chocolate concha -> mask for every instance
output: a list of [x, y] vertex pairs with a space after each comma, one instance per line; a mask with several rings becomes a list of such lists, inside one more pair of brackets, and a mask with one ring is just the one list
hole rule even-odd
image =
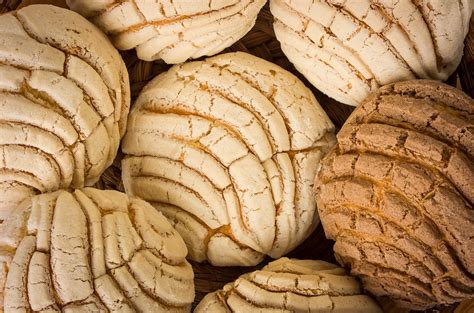
[[0, 227], [0, 289], [2, 297], [2, 307], [5, 312], [189, 312], [194, 296], [193, 268], [185, 259], [187, 250], [183, 240], [162, 214], [158, 212], [149, 204], [137, 198], [128, 198], [124, 193], [86, 188], [72, 192], [60, 191], [39, 195], [24, 201]]
[[77, 13], [49, 5], [32, 5], [0, 17], [0, 220], [5, 219], [9, 212], [28, 196], [70, 187], [77, 188], [94, 184], [102, 173], [113, 161], [116, 155], [121, 137], [124, 133], [130, 101], [129, 79], [125, 65], [117, 51], [103, 34], [93, 25]]
[[345, 270], [333, 264], [322, 261], [281, 258], [270, 263], [260, 270], [243, 275], [234, 282], [225, 285], [222, 289], [205, 296], [195, 309], [194, 313], [217, 313], [234, 312], [238, 313], [257, 312], [325, 312], [340, 313], [344, 312], [363, 313], [382, 313], [381, 309], [375, 301], [368, 296], [363, 294], [361, 286], [357, 279], [348, 275]]
[[101, 1], [79, 0], [66, 0], [70, 8], [86, 16], [109, 36], [116, 47], [121, 50], [136, 49], [137, 55], [141, 60], [150, 61], [161, 59], [170, 64], [182, 63], [187, 60], [216, 54], [233, 44], [245, 35], [254, 25], [259, 12], [267, 0], [192, 0], [159, 0], [155, 1], [143, 0], [105, 0]]
[[472, 1], [428, 0], [417, 1], [403, 0], [366, 0], [350, 1], [332, 0], [326, 1], [270, 0], [271, 10], [275, 18], [274, 25], [275, 33], [282, 46], [284, 53], [300, 72], [317, 88], [329, 96], [345, 104], [357, 105], [382, 85], [416, 78], [446, 80], [455, 70], [460, 63], [463, 51], [463, 41], [468, 31], [470, 18], [472, 11]]
[[277, 258], [290, 251], [309, 236], [319, 222], [312, 189], [319, 161], [335, 140], [333, 125], [309, 89], [293, 75], [274, 64], [245, 53], [228, 53], [199, 62], [194, 62], [176, 66], [152, 80], [142, 91], [133, 108], [122, 147], [125, 157], [122, 163], [123, 182], [127, 193], [147, 200], [168, 217], [187, 243], [191, 259], [201, 262], [207, 260], [215, 266], [256, 265], [267, 255]]
[[457, 89], [434, 81], [419, 80], [392, 84], [384, 87], [364, 101], [352, 114], [337, 136], [339, 142], [323, 161], [316, 182], [316, 191], [319, 214], [327, 237], [336, 241], [334, 248], [338, 262], [351, 268], [352, 274], [360, 276], [366, 289], [378, 296], [389, 296], [401, 305], [414, 309], [425, 309], [440, 304], [451, 304], [474, 296], [474, 215], [473, 211], [474, 187], [474, 101]]

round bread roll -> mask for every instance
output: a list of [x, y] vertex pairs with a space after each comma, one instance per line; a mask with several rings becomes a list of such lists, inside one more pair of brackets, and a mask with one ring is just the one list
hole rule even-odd
[[319, 161], [335, 140], [333, 125], [309, 89], [294, 76], [276, 65], [251, 55], [239, 52], [220, 55], [203, 61], [178, 65], [158, 76], [145, 87], [134, 105], [122, 146], [125, 157], [122, 163], [123, 182], [127, 193], [147, 200], [170, 219], [188, 246], [190, 259], [200, 262], [207, 260], [216, 266], [255, 265], [267, 255], [277, 258], [292, 250], [311, 233], [319, 222], [312, 189]]
[[101, 174], [113, 161], [117, 152], [121, 136], [124, 132], [130, 103], [130, 95], [128, 74], [121, 57], [105, 36], [93, 25], [77, 13], [49, 5], [32, 5], [12, 13], [0, 15], [0, 221], [25, 198], [36, 194], [71, 187], [78, 188], [95, 183]]
[[285, 54], [294, 65], [314, 86], [329, 96], [343, 103], [356, 106], [370, 94], [381, 86], [390, 83], [418, 78], [445, 80], [452, 74], [460, 62], [463, 51], [463, 41], [468, 31], [472, 7], [472, 0], [448, 0], [365, 0], [351, 1], [331, 0], [327, 1], [271, 0], [270, 5], [274, 18], [274, 30]]
[[120, 192], [84, 188], [73, 192], [61, 191], [39, 195], [23, 201], [0, 227], [0, 291], [2, 308], [6, 312], [189, 312], [195, 295], [192, 268], [185, 258], [187, 250], [183, 240], [163, 215], [143, 200], [128, 197]]
[[474, 297], [474, 213], [473, 209], [474, 189], [474, 100], [455, 88], [433, 81], [420, 80], [392, 84], [384, 87], [364, 101], [354, 112], [338, 134], [338, 144], [324, 160], [316, 184], [318, 209], [327, 238], [336, 240], [334, 248], [339, 263], [352, 268], [352, 273], [360, 276], [366, 289], [378, 296], [389, 296], [401, 305], [414, 309], [425, 309], [438, 304], [448, 304]]
[[243, 37], [254, 25], [259, 12], [267, 0], [192, 0], [159, 0], [155, 1], [143, 0], [103, 0], [99, 1], [81, 0], [67, 0], [69, 7], [87, 17], [106, 33], [111, 39], [116, 47], [121, 50], [136, 49], [138, 58], [147, 61], [162, 59], [169, 64], [181, 63], [187, 60], [217, 54]]
[[345, 270], [333, 264], [322, 261], [282, 258], [270, 263], [261, 270], [242, 275], [234, 282], [227, 284], [220, 290], [206, 295], [196, 308], [194, 313], [255, 312], [324, 312], [341, 313], [345, 312], [358, 313], [381, 313], [382, 311], [375, 301], [368, 296], [362, 294], [362, 289], [357, 279], [348, 275]]

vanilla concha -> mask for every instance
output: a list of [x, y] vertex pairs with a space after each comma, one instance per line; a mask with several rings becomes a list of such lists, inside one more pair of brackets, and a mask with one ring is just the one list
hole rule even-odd
[[0, 16], [0, 221], [5, 219], [11, 209], [24, 199], [35, 194], [71, 187], [76, 188], [94, 184], [102, 173], [114, 160], [121, 137], [124, 133], [130, 101], [129, 79], [125, 65], [117, 51], [97, 28], [77, 13], [50, 5], [33, 5]]
[[293, 75], [278, 66], [251, 55], [239, 52], [220, 55], [203, 61], [177, 65], [152, 80], [143, 90], [134, 105], [122, 146], [125, 156], [122, 162], [122, 173], [126, 193], [145, 199], [170, 219], [187, 244], [190, 259], [201, 262], [206, 260], [215, 266], [256, 265], [267, 255], [277, 258], [290, 251], [307, 238], [319, 223], [313, 191], [314, 178], [320, 159], [335, 141], [334, 126], [309, 89]]
[[274, 16], [274, 30], [284, 53], [300, 72], [318, 89], [329, 96], [343, 103], [356, 106], [367, 97], [369, 93], [376, 91], [380, 86], [399, 81], [411, 80], [417, 78], [445, 80], [452, 74], [460, 63], [463, 52], [463, 41], [468, 31], [472, 7], [472, 0], [426, 0], [420, 1], [400, 0], [328, 0], [305, 1], [297, 0], [270, 0], [271, 11]]
[[474, 207], [474, 100], [455, 88], [435, 81], [416, 80], [391, 84], [383, 87], [364, 101], [352, 114], [337, 135], [338, 143], [322, 162], [316, 185], [316, 194], [319, 212], [326, 236], [335, 240], [334, 250], [338, 261], [346, 267], [351, 267], [351, 273], [360, 277], [366, 289], [377, 296], [390, 298], [401, 306], [422, 310], [441, 304], [450, 304], [474, 297]]
[[222, 289], [205, 296], [195, 309], [194, 313], [219, 313], [276, 312], [301, 313], [305, 312], [360, 313], [382, 313], [381, 309], [373, 299], [363, 293], [362, 287], [356, 278], [349, 276], [345, 270], [337, 266], [327, 262], [316, 260], [301, 260], [282, 258], [268, 264], [260, 270], [243, 275], [234, 282], [225, 285]]
[[0, 303], [4, 312], [189, 312], [195, 295], [192, 266], [185, 260], [187, 250], [183, 240], [163, 215], [143, 200], [128, 197], [120, 192], [84, 188], [73, 192], [61, 191], [39, 195], [23, 201], [0, 227]]
[[181, 63], [187, 60], [217, 54], [243, 37], [254, 26], [259, 12], [267, 0], [192, 0], [159, 0], [155, 1], [143, 0], [127, 0], [123, 1], [113, 0], [92, 1], [88, 0], [67, 0], [69, 7], [83, 15], [93, 22], [109, 36], [116, 47], [121, 50], [136, 49], [138, 58], [147, 61], [162, 59], [169, 64]]

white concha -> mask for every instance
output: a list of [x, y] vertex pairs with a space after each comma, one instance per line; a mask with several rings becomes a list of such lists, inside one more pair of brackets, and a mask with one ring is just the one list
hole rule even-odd
[[102, 173], [113, 161], [117, 152], [120, 139], [124, 133], [130, 102], [129, 78], [125, 65], [117, 51], [108, 40], [95, 26], [79, 15], [71, 11], [48, 5], [32, 5], [11, 13], [0, 16], [0, 220], [5, 219], [11, 209], [24, 199], [32, 195], [70, 187], [77, 188], [94, 184]]
[[116, 47], [121, 50], [136, 49], [138, 57], [143, 60], [150, 61], [161, 59], [170, 64], [177, 64], [187, 60], [216, 54], [230, 46], [244, 36], [254, 25], [259, 12], [267, 0], [173, 0], [159, 0], [155, 1], [143, 0], [127, 0], [123, 1], [111, 0], [92, 1], [88, 0], [67, 0], [69, 7], [88, 18], [100, 28], [109, 36]]
[[332, 0], [328, 1], [270, 0], [270, 7], [274, 18], [274, 30], [284, 52], [297, 69], [317, 88], [329, 96], [345, 104], [358, 105], [368, 94], [389, 83], [419, 78], [445, 80], [451, 75], [459, 64], [463, 53], [464, 39], [467, 33], [472, 9], [472, 0], [422, 0], [418, 1], [402, 0]]
[[145, 87], [134, 105], [122, 146], [125, 157], [122, 164], [124, 186], [127, 193], [147, 200], [170, 219], [187, 244], [191, 259], [201, 262], [206, 260], [216, 266], [255, 265], [267, 255], [280, 257], [294, 248], [309, 236], [319, 222], [312, 189], [313, 181], [320, 159], [335, 141], [333, 125], [309, 89], [294, 76], [276, 65], [251, 55], [239, 52], [220, 55], [203, 61], [178, 65], [158, 76]]
[[192, 266], [186, 261], [187, 248], [184, 241], [163, 215], [143, 200], [128, 197], [120, 192], [84, 188], [73, 192], [61, 191], [39, 195], [24, 201], [0, 226], [0, 263], [2, 267], [0, 278], [0, 311], [6, 312], [189, 312], [195, 295]]
[[273, 312], [324, 312], [341, 313], [345, 312], [360, 313], [382, 313], [381, 309], [375, 301], [368, 296], [363, 294], [361, 285], [356, 278], [349, 276], [345, 270], [335, 265], [323, 261], [311, 260], [301, 260], [281, 258], [254, 272], [243, 275], [233, 282], [226, 285], [222, 289], [205, 296], [195, 309], [194, 313], [220, 313], [233, 312], [237, 313], [256, 312], [268, 313]]

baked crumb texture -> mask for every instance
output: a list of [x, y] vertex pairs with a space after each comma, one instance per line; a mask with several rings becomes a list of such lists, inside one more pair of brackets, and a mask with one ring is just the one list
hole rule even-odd
[[105, 32], [109, 36], [116, 47], [121, 50], [136, 49], [139, 58], [146, 61], [151, 61], [161, 59], [170, 64], [180, 63], [190, 59], [217, 54], [240, 39], [254, 26], [258, 13], [267, 0], [158, 0], [154, 1], [144, 0], [128, 0], [124, 1], [112, 0], [99, 1], [81, 0], [67, 0], [68, 5], [74, 10], [85, 16]]
[[345, 104], [357, 105], [380, 86], [399, 81], [410, 80], [415, 78], [445, 80], [453, 73], [459, 64], [463, 53], [463, 41], [468, 31], [470, 18], [472, 11], [472, 0], [451, 1], [427, 0], [327, 0], [304, 1], [298, 0], [270, 0], [271, 11], [274, 16], [274, 30], [285, 54], [298, 70], [317, 88], [329, 96]]
[[290, 251], [305, 239], [319, 223], [313, 191], [314, 177], [322, 155], [335, 143], [334, 126], [309, 89], [293, 75], [274, 64], [245, 53], [228, 53], [202, 61], [177, 66], [158, 76], [145, 87], [134, 105], [122, 146], [125, 157], [122, 164], [124, 186], [127, 193], [147, 200], [168, 217], [187, 243], [191, 259], [201, 262], [207, 260], [215, 266], [257, 265], [267, 254], [277, 258]]
[[185, 258], [187, 250], [184, 242], [163, 215], [143, 200], [128, 197], [120, 192], [86, 188], [72, 192], [60, 191], [36, 196], [22, 203], [0, 227], [0, 301], [4, 312], [189, 312], [195, 295], [192, 268]]
[[435, 81], [418, 80], [387, 85], [372, 95], [357, 108], [337, 135], [338, 143], [323, 161], [316, 183], [318, 210], [327, 237], [336, 241], [334, 249], [338, 261], [362, 279], [365, 288], [377, 296], [387, 296], [404, 306], [414, 309], [425, 309], [438, 304], [451, 304], [474, 296], [474, 217], [472, 204], [474, 197], [474, 101], [459, 90]]
[[94, 184], [102, 173], [113, 161], [118, 149], [120, 138], [124, 134], [130, 101], [128, 73], [120, 56], [105, 36], [81, 16], [71, 11], [47, 5], [32, 5], [14, 12], [0, 16], [0, 220], [4, 220], [10, 211], [24, 199], [35, 194], [71, 187], [81, 187]]
[[301, 260], [282, 258], [270, 263], [260, 270], [243, 275], [234, 282], [227, 284], [220, 290], [206, 295], [196, 308], [194, 313], [217, 313], [234, 312], [238, 313], [257, 312], [322, 312], [341, 313], [345, 312], [362, 313], [381, 313], [382, 311], [375, 301], [368, 296], [362, 294], [362, 287], [356, 278], [349, 276], [345, 270], [335, 265], [323, 261], [311, 260]]

